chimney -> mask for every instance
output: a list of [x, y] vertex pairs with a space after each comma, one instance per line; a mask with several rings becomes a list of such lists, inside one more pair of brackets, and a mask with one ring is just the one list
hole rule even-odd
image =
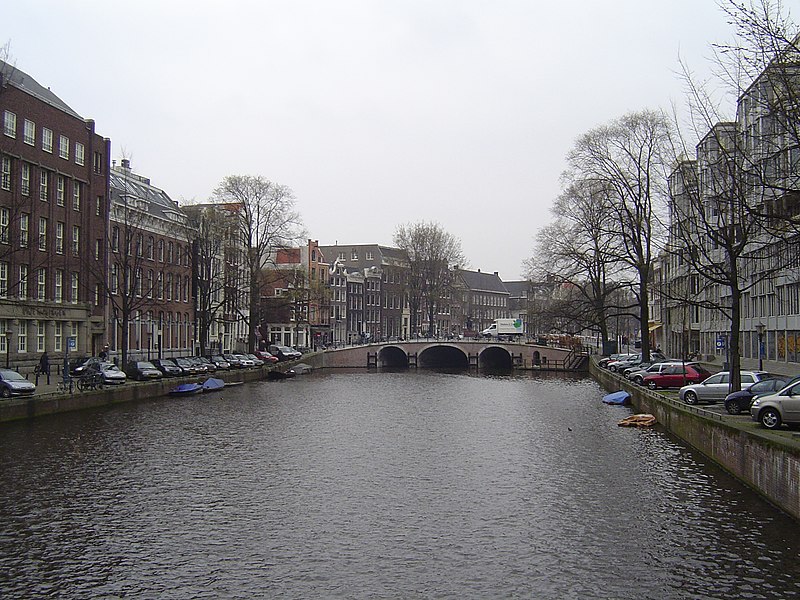
[[495, 270], [494, 275], [499, 277], [499, 274], [497, 270], [496, 272]]
[[130, 160], [125, 158], [124, 158], [122, 159], [121, 160], [121, 168], [126, 170], [130, 170]]

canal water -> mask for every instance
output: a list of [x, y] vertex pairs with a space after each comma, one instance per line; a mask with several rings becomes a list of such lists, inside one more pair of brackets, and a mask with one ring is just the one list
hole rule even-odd
[[483, 376], [429, 372], [376, 373], [318, 372], [289, 381], [252, 384], [202, 396], [154, 400], [0, 426], [0, 597], [5, 598], [677, 598], [796, 598], [800, 592], [800, 526], [660, 429], [635, 430], [616, 426], [631, 410], [602, 404], [603, 390], [591, 379], [550, 376]]

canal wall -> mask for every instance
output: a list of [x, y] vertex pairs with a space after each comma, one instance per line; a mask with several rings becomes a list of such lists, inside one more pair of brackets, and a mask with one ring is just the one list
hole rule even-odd
[[158, 381], [129, 383], [113, 386], [106, 386], [102, 389], [84, 392], [75, 391], [71, 394], [57, 393], [42, 394], [27, 398], [16, 398], [6, 401], [0, 401], [0, 422], [14, 421], [72, 411], [86, 409], [160, 397], [168, 397], [170, 391], [179, 384], [202, 381], [210, 376], [222, 378], [228, 383], [259, 381], [265, 379], [270, 369], [266, 368], [234, 370], [219, 374], [163, 379]]
[[800, 521], [800, 442], [795, 435], [788, 432], [773, 432], [762, 430], [755, 422], [729, 419], [722, 415], [691, 406], [636, 385], [620, 376], [605, 370], [592, 361], [590, 367], [590, 372], [607, 391], [623, 390], [630, 392], [633, 407], [639, 412], [652, 414], [665, 429], [696, 449], [794, 518]]

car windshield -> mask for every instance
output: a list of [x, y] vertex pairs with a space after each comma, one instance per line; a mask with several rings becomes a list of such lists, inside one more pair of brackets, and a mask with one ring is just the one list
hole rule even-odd
[[27, 381], [24, 377], [15, 371], [8, 369], [0, 369], [0, 376], [3, 380], [10, 381]]
[[148, 362], [139, 362], [138, 365], [140, 369], [155, 369], [155, 367], [152, 363]]

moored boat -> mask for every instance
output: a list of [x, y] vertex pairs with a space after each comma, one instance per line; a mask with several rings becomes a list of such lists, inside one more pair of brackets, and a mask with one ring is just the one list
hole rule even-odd
[[224, 388], [226, 384], [222, 379], [210, 377], [202, 385], [203, 392], [209, 392], [216, 391], [220, 390]]
[[178, 396], [191, 395], [199, 393], [203, 391], [203, 385], [196, 383], [183, 383], [185, 384], [180, 384], [174, 388], [169, 392], [169, 395]]

